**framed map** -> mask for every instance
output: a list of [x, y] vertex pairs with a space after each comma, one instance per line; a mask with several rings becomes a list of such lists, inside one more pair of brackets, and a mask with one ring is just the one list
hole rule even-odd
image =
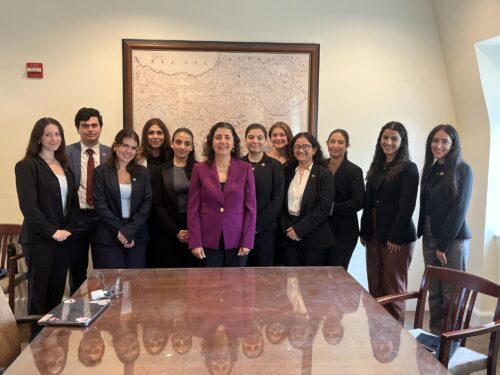
[[300, 131], [309, 131], [316, 134], [317, 122], [319, 61], [319, 44], [263, 43], [130, 40], [125, 38], [122, 42], [123, 61], [124, 127], [133, 127], [140, 135], [144, 122], [156, 116], [165, 122], [171, 133], [180, 126], [189, 127], [194, 133], [197, 150], [213, 124], [223, 121], [233, 124], [239, 135], [243, 136], [247, 125], [257, 122], [268, 128], [277, 121], [283, 121], [289, 124], [294, 134]]

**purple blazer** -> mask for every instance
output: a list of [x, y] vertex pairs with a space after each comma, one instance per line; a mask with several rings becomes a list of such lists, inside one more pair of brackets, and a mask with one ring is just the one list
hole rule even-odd
[[255, 181], [251, 167], [248, 163], [232, 158], [226, 182], [222, 192], [215, 164], [210, 165], [206, 162], [198, 163], [194, 165], [190, 182], [188, 198], [188, 214], [189, 248], [203, 247], [218, 250], [221, 233], [223, 233], [225, 249], [233, 249], [241, 247], [253, 248], [256, 224], [256, 208]]

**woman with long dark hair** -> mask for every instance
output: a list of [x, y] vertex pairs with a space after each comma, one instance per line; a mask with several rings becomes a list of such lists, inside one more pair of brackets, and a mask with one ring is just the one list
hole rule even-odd
[[151, 208], [152, 198], [151, 184], [148, 171], [145, 167], [138, 165], [135, 159], [139, 142], [138, 134], [131, 129], [126, 128], [119, 131], [116, 136], [112, 148], [112, 153], [107, 163], [99, 166], [94, 170], [93, 187], [94, 206], [101, 225], [97, 228], [96, 239], [96, 268], [144, 268], [146, 260], [146, 244], [149, 239], [149, 233], [146, 223]]
[[240, 267], [245, 266], [249, 252], [254, 246], [256, 219], [255, 181], [252, 170], [249, 164], [240, 160], [240, 140], [233, 126], [228, 123], [220, 122], [212, 126], [204, 144], [205, 162], [195, 164], [190, 181], [188, 200], [188, 222], [189, 234], [188, 245], [193, 255], [200, 259], [206, 259], [206, 267]]
[[[416, 232], [412, 217], [415, 208], [419, 177], [416, 165], [410, 161], [408, 142], [408, 135], [405, 127], [399, 122], [392, 121], [382, 127], [377, 140], [374, 157], [367, 175], [366, 190], [366, 201], [361, 222], [361, 232], [362, 244], [366, 246], [367, 275], [370, 294], [375, 297], [396, 293], [405, 292], [407, 288], [408, 269], [411, 262], [416, 236]], [[397, 319], [404, 323], [404, 301], [383, 306]]]
[[154, 258], [155, 267], [191, 267], [197, 265], [196, 258], [190, 253], [187, 245], [189, 236], [187, 228], [187, 203], [189, 183], [195, 162], [194, 136], [190, 129], [182, 127], [174, 131], [172, 139], [173, 158], [159, 168], [152, 176], [153, 196], [155, 221], [157, 225], [156, 231], [159, 235], [155, 245]]
[[137, 153], [138, 163], [148, 168], [151, 176], [155, 169], [172, 158], [172, 152], [169, 132], [164, 122], [158, 118], [152, 118], [146, 122], [143, 128], [140, 146]]
[[284, 179], [283, 170], [279, 162], [266, 154], [264, 150], [267, 139], [267, 133], [265, 127], [257, 122], [248, 126], [245, 131], [245, 140], [248, 153], [242, 160], [246, 161], [251, 164], [255, 179], [257, 206], [257, 217], [254, 249], [249, 253], [248, 266], [272, 266], [273, 262], [275, 243], [275, 235], [277, 227], [277, 220], [282, 208], [284, 193]]
[[286, 266], [320, 266], [324, 265], [327, 253], [334, 244], [334, 237], [327, 219], [332, 207], [334, 196], [334, 179], [332, 174], [324, 165], [324, 160], [320, 144], [312, 134], [304, 132], [296, 134], [291, 143], [294, 159], [285, 170], [285, 201], [281, 219], [281, 228], [286, 237], [286, 242], [284, 250], [284, 260]]
[[[429, 134], [426, 142], [425, 163], [422, 174], [420, 202], [420, 210], [418, 226], [418, 236], [423, 236], [423, 253], [425, 265], [432, 265], [465, 271], [469, 253], [469, 241], [471, 234], [465, 219], [472, 191], [472, 171], [468, 164], [462, 160], [460, 140], [457, 132], [452, 125], [437, 125]], [[437, 281], [432, 281], [429, 289], [430, 327], [431, 332], [440, 335], [443, 323], [443, 309], [451, 292], [451, 286]]]
[[[142, 131], [141, 143], [137, 152], [137, 156], [138, 164], [145, 166], [148, 170], [151, 177], [152, 178], [158, 168], [172, 158], [172, 152], [169, 132], [164, 122], [158, 118], [151, 118], [145, 124]], [[152, 268], [161, 267], [158, 261], [162, 262], [157, 256], [158, 245], [161, 241], [162, 233], [158, 231], [159, 225], [152, 211], [148, 220], [148, 227], [150, 236], [150, 240], [147, 245], [147, 260], [146, 258], [147, 267]]]
[[[52, 118], [40, 118], [33, 127], [25, 156], [15, 167], [16, 185], [20, 208], [24, 218], [19, 242], [23, 245], [23, 251], [26, 257], [28, 269], [28, 315], [38, 315], [47, 313], [62, 301], [70, 258], [71, 246], [69, 239], [76, 227], [79, 213], [77, 187], [73, 173], [68, 169], [65, 148], [64, 132], [60, 123]], [[33, 337], [40, 330], [34, 325], [32, 331]]]
[[327, 141], [327, 145], [330, 157], [325, 163], [334, 175], [335, 183], [335, 194], [333, 210], [328, 220], [336, 241], [335, 246], [331, 248], [327, 256], [325, 265], [332, 266], [341, 266], [347, 269], [354, 250], [358, 241], [359, 233], [359, 227], [357, 213], [364, 207], [365, 192], [362, 172], [361, 168], [356, 165], [347, 159], [347, 149], [350, 145], [349, 138], [349, 134], [344, 129], [335, 129], [330, 134]]

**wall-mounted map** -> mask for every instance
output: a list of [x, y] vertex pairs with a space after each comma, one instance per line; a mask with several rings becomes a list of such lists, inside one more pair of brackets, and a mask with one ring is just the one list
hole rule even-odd
[[159, 117], [164, 121], [171, 132], [181, 126], [188, 127], [193, 131], [198, 150], [210, 127], [217, 122], [224, 121], [233, 124], [242, 136], [247, 125], [257, 122], [269, 127], [277, 121], [284, 121], [290, 125], [294, 133], [301, 131], [316, 131], [318, 63], [319, 45], [259, 43], [181, 42], [134, 41], [124, 40], [124, 114], [125, 126], [131, 126], [139, 132], [148, 118]]

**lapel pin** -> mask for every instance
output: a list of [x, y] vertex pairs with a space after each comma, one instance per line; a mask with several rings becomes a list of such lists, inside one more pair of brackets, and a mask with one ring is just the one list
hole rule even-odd
[[444, 172], [442, 170], [439, 174], [440, 176], [444, 175]]
[[261, 165], [262, 167], [266, 167], [264, 166], [267, 164], [263, 163]]
[[135, 183], [136, 179], [134, 176], [132, 179]]
[[315, 177], [314, 173], [313, 175], [311, 175], [312, 178], [316, 178]]

